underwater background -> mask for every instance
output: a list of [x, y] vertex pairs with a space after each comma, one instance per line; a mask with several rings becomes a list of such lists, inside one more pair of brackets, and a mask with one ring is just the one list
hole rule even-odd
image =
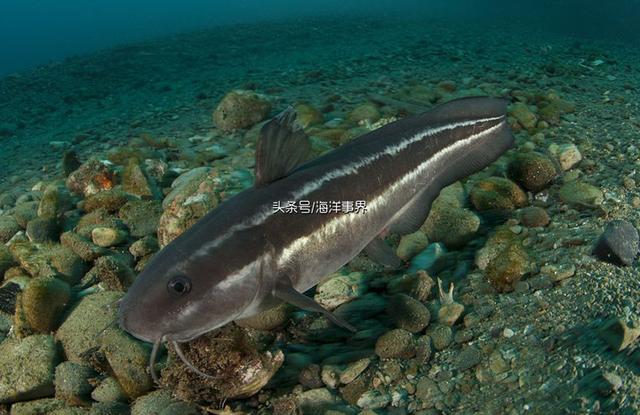
[[[3, 2], [0, 21], [0, 414], [489, 414], [640, 413], [640, 272], [637, 261], [640, 219], [640, 176], [640, 1], [333, 1], [239, 1], [115, 2]], [[248, 320], [230, 324], [182, 346], [190, 362], [214, 377], [204, 378], [186, 368], [172, 347], [162, 348], [155, 366], [161, 380], [155, 385], [148, 367], [152, 345], [135, 339], [117, 326], [117, 303], [153, 255], [223, 201], [253, 185], [256, 141], [262, 124], [292, 104], [316, 157], [376, 128], [456, 98], [480, 94], [509, 99], [508, 119], [517, 145], [489, 167], [442, 190], [420, 231], [386, 238], [407, 266], [397, 271], [386, 270], [362, 254], [306, 294], [359, 328], [355, 335], [331, 324], [324, 316], [283, 305]]]

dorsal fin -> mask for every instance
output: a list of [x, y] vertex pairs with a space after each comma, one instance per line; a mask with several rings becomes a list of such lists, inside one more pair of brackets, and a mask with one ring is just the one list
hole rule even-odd
[[305, 161], [309, 154], [311, 145], [304, 131], [296, 122], [296, 111], [290, 106], [263, 126], [260, 133], [256, 147], [255, 180], [255, 186], [262, 186], [285, 176], [292, 170]]

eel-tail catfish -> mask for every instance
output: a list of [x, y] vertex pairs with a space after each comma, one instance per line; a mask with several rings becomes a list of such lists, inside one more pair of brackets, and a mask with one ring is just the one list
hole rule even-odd
[[[396, 268], [402, 263], [382, 238], [388, 232], [405, 234], [417, 231], [427, 217], [432, 202], [442, 188], [489, 165], [514, 144], [506, 117], [507, 100], [485, 97], [469, 97], [444, 103], [426, 112], [385, 125], [311, 161], [306, 161], [311, 147], [304, 132], [295, 121], [295, 112], [289, 108], [263, 126], [256, 146], [255, 185], [226, 200], [156, 254], [138, 276], [120, 304], [119, 320], [122, 327], [137, 338], [154, 344], [151, 367], [160, 343], [170, 342], [183, 359], [179, 345], [237, 319], [249, 317], [285, 301], [306, 310], [321, 312], [331, 321], [349, 330], [356, 331], [352, 325], [325, 309], [303, 293], [318, 283], [320, 279], [340, 268], [364, 250], [371, 259]], [[324, 204], [345, 209], [318, 209]], [[359, 211], [348, 211], [360, 200]], [[305, 208], [312, 213], [300, 213]]]

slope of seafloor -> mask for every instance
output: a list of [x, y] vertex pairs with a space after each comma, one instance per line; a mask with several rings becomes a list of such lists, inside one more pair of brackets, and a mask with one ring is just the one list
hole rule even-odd
[[[570, 38], [545, 32], [533, 23], [486, 24], [434, 21], [316, 20], [288, 23], [235, 26], [120, 47], [55, 63], [0, 79], [0, 269], [4, 279], [0, 294], [0, 413], [44, 413], [177, 414], [204, 413], [345, 414], [530, 413], [637, 413], [640, 409], [640, 273], [636, 262], [640, 201], [637, 172], [640, 159], [640, 54], [628, 44]], [[333, 327], [322, 316], [282, 307], [259, 318], [226, 327], [185, 346], [185, 353], [198, 367], [216, 375], [207, 381], [185, 369], [171, 349], [160, 357], [161, 386], [153, 385], [146, 366], [151, 347], [130, 337], [114, 326], [115, 304], [151, 255], [224, 199], [251, 185], [255, 142], [260, 121], [293, 103], [318, 155], [380, 125], [465, 94], [510, 97], [510, 120], [518, 145], [490, 167], [443, 192], [421, 230], [409, 236], [388, 238], [408, 264], [404, 272], [387, 273], [361, 255], [316, 289], [315, 299], [359, 327], [355, 336]], [[608, 225], [608, 249], [620, 253], [628, 266], [614, 265], [592, 255], [593, 246]], [[226, 102], [230, 116], [213, 115], [220, 102]]]

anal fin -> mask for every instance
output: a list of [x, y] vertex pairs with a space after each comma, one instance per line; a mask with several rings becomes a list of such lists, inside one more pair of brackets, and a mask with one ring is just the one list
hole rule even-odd
[[391, 269], [398, 269], [402, 267], [403, 263], [401, 259], [397, 256], [393, 250], [381, 237], [377, 236], [364, 248], [364, 251], [370, 259]]
[[322, 313], [333, 323], [355, 333], [357, 329], [349, 323], [324, 308], [313, 299], [295, 290], [288, 280], [287, 281], [278, 283], [275, 290], [275, 296], [280, 299], [295, 306], [307, 311], [318, 312]]

